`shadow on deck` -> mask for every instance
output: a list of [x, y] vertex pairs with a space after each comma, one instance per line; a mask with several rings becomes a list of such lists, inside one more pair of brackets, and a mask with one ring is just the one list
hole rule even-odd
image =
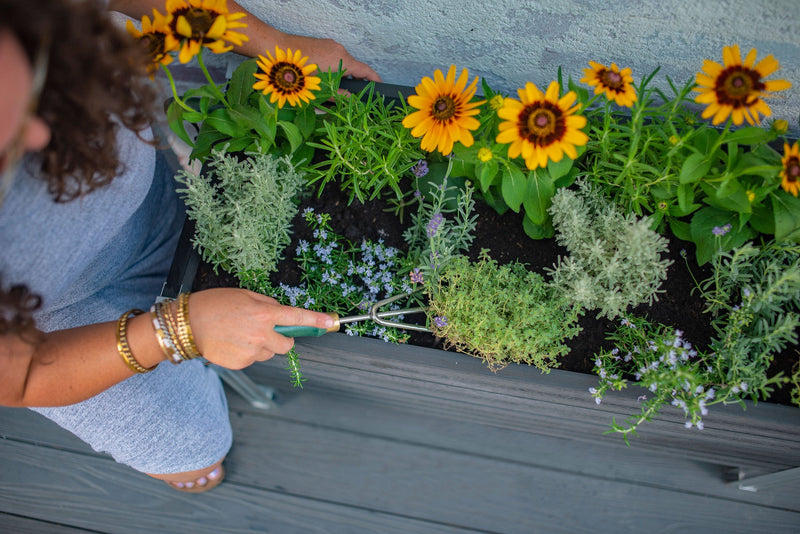
[[[738, 406], [720, 407], [707, 417], [705, 431], [685, 430], [679, 413], [667, 414], [649, 425], [626, 447], [619, 437], [603, 435], [613, 415], [621, 417], [635, 409], [635, 392], [596, 406], [586, 391], [594, 378], [555, 371], [546, 377], [528, 367], [509, 367], [496, 376], [467, 356], [384, 344], [374, 340], [359, 340], [357, 353], [350, 337], [337, 334], [298, 343], [307, 382], [303, 390], [291, 389], [282, 357], [247, 369], [249, 377], [278, 389], [278, 407], [268, 411], [256, 410], [235, 393], [228, 393], [235, 442], [226, 464], [228, 475], [224, 483], [208, 494], [185, 495], [90, 450], [86, 445], [35, 413], [19, 409], [0, 408], [0, 533], [174, 533], [329, 532], [334, 533], [581, 532], [787, 532], [800, 530], [800, 482], [794, 468], [800, 465], [800, 410], [764, 404], [743, 411]], [[777, 473], [785, 475], [763, 480], [758, 492], [744, 491], [730, 478]]]

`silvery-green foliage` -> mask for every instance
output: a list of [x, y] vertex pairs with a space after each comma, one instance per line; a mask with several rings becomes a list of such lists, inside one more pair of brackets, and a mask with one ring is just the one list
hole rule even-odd
[[[439, 185], [431, 183], [429, 198], [421, 198], [417, 212], [412, 214], [410, 227], [404, 232], [404, 238], [409, 247], [408, 255], [410, 262], [419, 268], [426, 281], [435, 281], [442, 267], [452, 259], [469, 250], [474, 237], [477, 215], [473, 215], [474, 205], [472, 186], [467, 182], [463, 189], [447, 185], [447, 178]], [[455, 208], [451, 207], [452, 203], [451, 199], [455, 199]]]
[[285, 248], [290, 244], [291, 220], [297, 212], [295, 198], [303, 186], [303, 179], [286, 158], [276, 158], [268, 154], [248, 153], [241, 159], [216, 150], [207, 162], [205, 172], [197, 175], [182, 170], [175, 179], [186, 187], [178, 190], [186, 202], [188, 216], [197, 223], [193, 243], [201, 253], [204, 260], [214, 266], [236, 275], [245, 287], [256, 288], [275, 270]]
[[772, 244], [762, 247], [756, 247], [749, 243], [732, 251], [717, 254], [713, 259], [713, 274], [700, 285], [708, 306], [707, 311], [713, 315], [712, 325], [716, 333], [710, 345], [716, 356], [712, 361], [713, 370], [733, 393], [732, 400], [738, 400], [740, 394], [749, 396], [756, 400], [768, 398], [774, 384], [783, 381], [783, 377], [768, 377], [768, 370], [775, 354], [798, 341], [797, 328], [800, 324], [800, 246], [793, 244]]
[[568, 250], [568, 257], [560, 257], [555, 269], [549, 270], [554, 286], [568, 295], [579, 305], [588, 310], [598, 310], [598, 317], [605, 316], [612, 319], [623, 314], [628, 307], [657, 300], [660, 285], [666, 278], [670, 260], [662, 258], [661, 254], [667, 251], [667, 240], [652, 230], [649, 217], [638, 218], [632, 214], [623, 214], [588, 183], [581, 182], [577, 191], [561, 188], [554, 197], [550, 211], [556, 231], [556, 241]]

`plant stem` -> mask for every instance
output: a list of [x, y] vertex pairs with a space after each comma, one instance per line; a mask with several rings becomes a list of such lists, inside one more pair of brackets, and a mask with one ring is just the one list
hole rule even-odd
[[187, 104], [178, 96], [176, 87], [173, 76], [172, 76], [170, 71], [166, 65], [162, 64], [161, 63], [161, 67], [165, 73], [169, 81], [173, 96], [174, 100], [185, 110], [189, 112], [197, 112], [192, 107]]
[[209, 83], [209, 84], [212, 89], [216, 94], [220, 101], [224, 104], [226, 108], [231, 109], [230, 105], [227, 102], [224, 95], [219, 88], [211, 76], [207, 68], [204, 63], [202, 49], [201, 52], [197, 55], [198, 63], [201, 69]]

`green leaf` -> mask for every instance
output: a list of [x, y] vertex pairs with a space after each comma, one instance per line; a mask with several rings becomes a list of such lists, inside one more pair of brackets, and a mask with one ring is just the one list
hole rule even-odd
[[754, 205], [752, 208], [752, 213], [749, 223], [758, 232], [768, 235], [775, 235], [775, 218], [773, 210], [762, 205], [760, 206]]
[[701, 187], [707, 196], [705, 200], [708, 204], [719, 209], [733, 211], [739, 213], [750, 213], [752, 209], [751, 204], [747, 196], [746, 191], [736, 179], [730, 179], [718, 184], [713, 184], [706, 182], [700, 183]]
[[513, 166], [505, 166], [502, 173], [501, 192], [504, 200], [509, 207], [515, 212], [519, 212], [520, 207], [527, 194], [527, 180], [521, 170]]
[[679, 180], [681, 184], [688, 184], [697, 182], [707, 174], [711, 166], [711, 162], [705, 154], [699, 153], [692, 154], [685, 160], [680, 172]]
[[692, 241], [691, 234], [690, 223], [676, 219], [669, 219], [669, 225], [672, 232], [677, 238], [686, 241]]
[[234, 138], [242, 137], [247, 134], [247, 129], [240, 126], [229, 114], [227, 109], [216, 109], [209, 114], [204, 124], [211, 128], [215, 129], [228, 136]]
[[226, 98], [231, 106], [242, 105], [246, 105], [251, 94], [254, 92], [253, 85], [257, 80], [254, 76], [258, 69], [255, 58], [243, 62], [236, 68], [231, 76], [226, 94]]
[[550, 160], [547, 166], [547, 170], [554, 181], [566, 175], [571, 169], [573, 165], [574, 161], [565, 155], [559, 162], [554, 162]]
[[283, 131], [290, 144], [291, 152], [293, 153], [303, 144], [303, 137], [298, 127], [293, 122], [279, 121], [278, 125]]
[[683, 184], [678, 186], [677, 196], [681, 212], [687, 214], [696, 210], [700, 205], [694, 203], [695, 193], [692, 184]]
[[313, 135], [316, 130], [317, 122], [317, 115], [313, 106], [306, 106], [298, 111], [294, 120], [294, 123], [298, 128], [304, 139], [308, 139]]
[[[697, 248], [697, 259], [699, 266], [707, 263], [719, 251], [726, 251], [742, 245], [748, 240], [754, 238], [756, 234], [754, 230], [748, 226], [738, 229], [738, 215], [732, 212], [718, 209], [713, 207], [706, 207], [695, 213], [690, 223], [690, 235]], [[716, 236], [713, 229], [725, 227], [730, 224], [730, 229], [722, 236]]]
[[508, 209], [508, 205], [504, 202], [502, 198], [493, 193], [491, 189], [481, 194], [485, 203], [491, 207], [500, 215], [504, 214]]
[[186, 131], [183, 116], [184, 111], [176, 101], [172, 100], [167, 109], [167, 118], [170, 129], [183, 141], [190, 146], [194, 146], [194, 144]]
[[782, 190], [779, 190], [772, 194], [772, 204], [774, 213], [775, 229], [775, 239], [777, 242], [786, 241], [800, 241], [800, 199], [789, 194]]
[[492, 186], [499, 170], [499, 165], [495, 159], [492, 159], [487, 162], [481, 162], [476, 165], [476, 172], [480, 185], [482, 191], [485, 192]]
[[219, 102], [219, 98], [218, 95], [210, 85], [205, 85], [195, 88], [189, 89], [184, 93], [183, 97], [184, 101], [191, 99], [198, 98], [198, 99], [207, 98], [214, 102]]
[[729, 134], [725, 137], [725, 141], [729, 143], [735, 143], [749, 145], [757, 144], [767, 142], [769, 139], [769, 133], [765, 130], [759, 127], [745, 127]]
[[555, 232], [551, 222], [543, 226], [534, 223], [527, 217], [523, 219], [523, 229], [529, 237], [536, 240], [543, 239], [552, 238]]
[[527, 218], [537, 225], [545, 225], [550, 220], [550, 216], [547, 210], [552, 204], [552, 198], [555, 193], [555, 188], [553, 179], [547, 171], [543, 169], [537, 169], [529, 173], [527, 191], [523, 203]]

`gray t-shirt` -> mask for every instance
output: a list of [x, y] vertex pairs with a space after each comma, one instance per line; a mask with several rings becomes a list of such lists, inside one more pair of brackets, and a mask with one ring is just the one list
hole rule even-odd
[[138, 239], [135, 234], [149, 230], [145, 228], [125, 227], [145, 199], [152, 184], [156, 158], [154, 148], [140, 140], [135, 133], [121, 128], [118, 137], [119, 155], [125, 169], [111, 184], [78, 199], [65, 203], [55, 203], [47, 190], [46, 182], [29, 174], [35, 166], [29, 158], [20, 167], [12, 187], [0, 208], [0, 270], [4, 286], [23, 283], [44, 299], [44, 310], [60, 309], [71, 305], [111, 283], [131, 261], [124, 242], [115, 244], [115, 240]]

